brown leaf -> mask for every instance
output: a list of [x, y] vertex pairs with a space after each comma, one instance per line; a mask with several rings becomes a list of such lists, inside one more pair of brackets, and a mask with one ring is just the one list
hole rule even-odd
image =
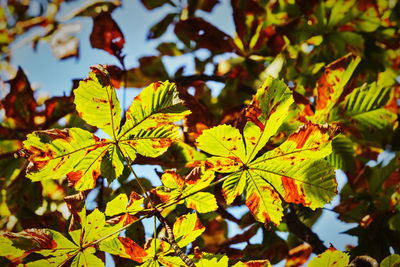
[[312, 248], [308, 243], [304, 243], [300, 245], [290, 250], [289, 249], [288, 256], [286, 262], [285, 267], [297, 267], [303, 265], [308, 259], [312, 252]]
[[180, 40], [188, 46], [190, 46], [190, 41], [196, 42], [197, 48], [204, 48], [208, 49], [213, 53], [217, 54], [227, 52], [234, 52], [238, 50], [231, 37], [217, 28], [213, 25], [207, 22], [201, 18], [193, 18], [178, 22], [175, 27], [175, 33]]
[[103, 49], [112, 55], [116, 56], [117, 58], [121, 58], [121, 53], [124, 46], [125, 40], [122, 32], [117, 24], [112, 18], [110, 12], [103, 12], [97, 16], [93, 18], [93, 27], [92, 32], [90, 36], [90, 42], [93, 48]]
[[11, 119], [15, 121], [16, 128], [26, 128], [33, 127], [34, 122], [33, 118], [36, 111], [37, 103], [33, 95], [33, 91], [27, 78], [21, 67], [19, 67], [16, 75], [14, 79], [7, 81], [10, 85], [10, 91], [8, 95], [1, 101], [2, 108], [4, 108], [6, 116]]

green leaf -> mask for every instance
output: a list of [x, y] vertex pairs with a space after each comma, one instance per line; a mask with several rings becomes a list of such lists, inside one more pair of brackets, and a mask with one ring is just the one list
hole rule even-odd
[[400, 255], [396, 254], [395, 254], [388, 256], [382, 260], [381, 264], [380, 262], [380, 267], [396, 267], [400, 266]]
[[341, 121], [353, 131], [351, 131], [357, 139], [364, 139], [368, 141], [377, 142], [387, 139], [387, 133], [392, 131], [395, 122], [397, 118], [396, 114], [384, 108], [384, 105], [388, 102], [392, 88], [383, 88], [377, 85], [377, 83], [371, 83], [373, 84], [364, 85], [353, 90], [353, 92], [348, 95], [345, 100], [332, 114], [331, 121]]
[[134, 192], [132, 192], [130, 196], [129, 202], [129, 206], [128, 203], [128, 198], [126, 194], [121, 194], [119, 195], [109, 202], [108, 202], [106, 207], [105, 214], [107, 216], [112, 216], [117, 215], [123, 213], [128, 213], [132, 215], [142, 210], [144, 208], [140, 205], [142, 205], [144, 201], [144, 198]]
[[[219, 156], [208, 158], [204, 163], [204, 167], [221, 172], [231, 173], [223, 183], [222, 192], [226, 200], [227, 204], [231, 204], [235, 198], [244, 192], [246, 196], [246, 204], [257, 220], [265, 223], [270, 221], [278, 225], [284, 213], [281, 204], [282, 199], [288, 202], [301, 204], [315, 209], [330, 201], [336, 193], [336, 184], [333, 169], [323, 158], [329, 155], [332, 151], [330, 143], [334, 129], [326, 125], [308, 123], [300, 128], [294, 133], [279, 147], [262, 155], [248, 163], [244, 163], [249, 154], [240, 151], [241, 147], [237, 140], [242, 140], [237, 129], [224, 125], [215, 127], [209, 130], [203, 131], [204, 136], [200, 136], [197, 140], [200, 148], [205, 148], [209, 154], [215, 154]], [[212, 152], [212, 147], [203, 144], [212, 138], [225, 145], [223, 149], [215, 144], [216, 152]], [[237, 158], [229, 164], [228, 158], [246, 154], [244, 158]], [[225, 141], [223, 134], [229, 136], [231, 143]], [[239, 154], [232, 154], [236, 147], [239, 147]], [[246, 131], [243, 136], [246, 141]], [[232, 132], [228, 133], [230, 128]]]
[[179, 136], [178, 127], [172, 123], [180, 120], [186, 115], [191, 113], [183, 105], [182, 100], [179, 99], [176, 87], [173, 83], [166, 82], [162, 83], [158, 82], [144, 88], [140, 94], [136, 96], [126, 114], [126, 121], [121, 130], [117, 138], [123, 153], [129, 155], [133, 161], [136, 152], [145, 156], [154, 157], [158, 156], [165, 152], [173, 141], [177, 140]]
[[[18, 233], [3, 232], [0, 237], [0, 256], [3, 256], [12, 261], [16, 261], [25, 257], [34, 252], [46, 256], [51, 256], [54, 258], [62, 257], [65, 261], [64, 256], [69, 254], [69, 258], [74, 256], [74, 251], [78, 251], [79, 247], [57, 232], [49, 229], [27, 229]], [[54, 259], [55, 261], [59, 261], [61, 259]]]
[[253, 101], [246, 111], [247, 122], [244, 129], [244, 135], [247, 154], [244, 162], [248, 163], [250, 161], [254, 158], [259, 150], [264, 147], [269, 140], [271, 136], [275, 135], [277, 131], [287, 117], [289, 111], [289, 107], [294, 101], [290, 90], [283, 81], [273, 78], [269, 76], [262, 86], [253, 97]]
[[199, 236], [204, 232], [205, 228], [201, 223], [196, 213], [189, 213], [178, 218], [175, 222], [173, 226], [173, 232], [175, 239], [177, 243], [180, 247], [184, 247], [192, 242]]
[[331, 247], [324, 252], [313, 259], [309, 262], [308, 267], [325, 267], [323, 266], [330, 267], [345, 267], [348, 265], [350, 257], [348, 254], [342, 252], [335, 249], [335, 248]]
[[199, 259], [194, 258], [193, 260], [196, 266], [203, 267], [227, 267], [228, 265], [229, 259], [226, 255], [216, 254], [206, 253], [202, 253], [201, 256], [201, 258]]
[[93, 136], [90, 132], [77, 128], [72, 128], [61, 130], [55, 129], [43, 131], [38, 131], [28, 135], [27, 140], [23, 142], [24, 148], [28, 153], [30, 163], [27, 170], [27, 177], [33, 181], [37, 181], [49, 179], [58, 179], [67, 176], [71, 184], [78, 190], [85, 190], [93, 188], [97, 179], [100, 174], [100, 167], [102, 159], [108, 150], [112, 145], [111, 141], [101, 141]]
[[80, 82], [78, 88], [74, 90], [75, 99], [74, 101], [77, 110], [82, 118], [89, 124], [97, 127], [101, 129], [114, 139], [115, 139], [119, 130], [121, 119], [121, 109], [120, 104], [116, 96], [115, 90], [111, 83], [111, 79], [106, 69], [102, 65], [98, 65], [91, 67], [92, 71], [90, 73], [88, 78]]
[[115, 255], [133, 260], [137, 262], [142, 263], [147, 255], [148, 255], [146, 251], [141, 247], [129, 238], [123, 237], [117, 237], [119, 238], [107, 239], [99, 243], [99, 250]]
[[204, 213], [216, 210], [218, 208], [215, 196], [207, 192], [197, 192], [205, 188], [210, 184], [214, 177], [214, 172], [210, 171], [205, 171], [199, 168], [194, 168], [191, 173], [184, 178], [174, 171], [170, 170], [165, 171], [161, 179], [164, 185], [155, 189], [154, 193], [160, 198], [162, 202], [167, 202], [175, 200], [179, 203], [179, 198], [185, 198], [182, 200], [188, 208], [191, 208], [201, 213]]
[[332, 140], [332, 153], [326, 158], [329, 163], [337, 169], [340, 169], [344, 171], [354, 171], [355, 167], [355, 161], [354, 156], [355, 152], [353, 147], [354, 145], [350, 139], [343, 135], [339, 135]]
[[329, 120], [330, 112], [333, 107], [338, 104], [341, 98], [345, 96], [346, 92], [345, 87], [347, 83], [350, 79], [355, 69], [360, 62], [361, 58], [356, 56], [352, 54], [347, 54], [349, 55], [344, 56], [326, 66], [324, 72], [318, 81], [316, 87], [317, 92], [316, 103], [316, 110], [314, 118], [314, 122], [323, 123]]
[[79, 252], [72, 262], [71, 266], [75, 267], [103, 267], [105, 266], [103, 261], [92, 253], [96, 252], [95, 251], [95, 249], [87, 249], [82, 252]]

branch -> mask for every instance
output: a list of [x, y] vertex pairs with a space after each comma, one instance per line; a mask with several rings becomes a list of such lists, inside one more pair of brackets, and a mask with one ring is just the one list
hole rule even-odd
[[193, 75], [176, 77], [173, 81], [178, 84], [182, 86], [187, 86], [196, 81], [213, 81], [218, 82], [225, 83], [226, 79], [226, 77], [222, 76], [212, 75], [200, 74], [196, 74], [198, 75]]
[[172, 247], [175, 251], [175, 254], [180, 257], [185, 264], [190, 267], [195, 267], [195, 265], [192, 260], [187, 257], [187, 256], [182, 250], [177, 243], [174, 237], [173, 232], [167, 221], [166, 222], [165, 218], [157, 211], [156, 210], [155, 215], [158, 219], [163, 225], [166, 231], [167, 237], [166, 235], [166, 240]]
[[353, 261], [352, 260], [348, 266], [349, 267], [360, 267], [365, 266], [378, 267], [379, 265], [377, 261], [373, 258], [369, 256], [365, 255], [361, 255], [363, 256], [359, 256], [355, 257]]
[[319, 254], [323, 253], [327, 248], [319, 238], [318, 235], [313, 232], [309, 227], [299, 220], [299, 219], [294, 212], [292, 208], [291, 211], [285, 215], [286, 222], [291, 233], [292, 233], [299, 238], [306, 242], [310, 244], [314, 253]]

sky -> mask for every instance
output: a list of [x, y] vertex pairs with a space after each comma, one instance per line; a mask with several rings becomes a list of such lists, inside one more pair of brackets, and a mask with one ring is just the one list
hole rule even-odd
[[[25, 44], [26, 39], [20, 39], [12, 49], [12, 64], [15, 68], [21, 66], [33, 86], [37, 88], [36, 96], [45, 95], [55, 96], [64, 94], [69, 95], [72, 85], [72, 79], [80, 79], [86, 77], [90, 70], [90, 66], [97, 64], [119, 64], [115, 58], [102, 50], [91, 48], [89, 38], [92, 27], [92, 18], [77, 18], [71, 22], [81, 22], [83, 27], [81, 32], [77, 35], [80, 40], [80, 55], [79, 59], [72, 58], [61, 61], [55, 59], [47, 42], [39, 42], [35, 53], [30, 44]], [[111, 15], [120, 27], [125, 37], [125, 45], [123, 51], [126, 56], [126, 68], [137, 67], [139, 57], [157, 55], [156, 47], [159, 41], [147, 41], [146, 37], [150, 27], [166, 15], [173, 7], [167, 6], [148, 12], [139, 1], [122, 1], [124, 7], [116, 9]], [[355, 225], [341, 223], [334, 212], [324, 210], [323, 214], [314, 226], [313, 229], [325, 243], [327, 247], [331, 242], [338, 250], [345, 250], [346, 245], [351, 244], [355, 245], [357, 239], [341, 233], [355, 226]], [[213, 13], [200, 12], [199, 15], [233, 37], [235, 30], [230, 8], [227, 0], [221, 0], [222, 4], [217, 5]], [[173, 74], [180, 66], [186, 65], [185, 74], [193, 74], [194, 68], [192, 55], [178, 57], [165, 57], [163, 61], [169, 73]], [[149, 177], [156, 186], [162, 184], [154, 171], [155, 166], [133, 166], [140, 176]], [[139, 93], [139, 89], [128, 89], [126, 104], [130, 104], [135, 95]], [[247, 207], [229, 209], [237, 218], [247, 212]], [[69, 12], [75, 6], [68, 3], [64, 3], [61, 10], [61, 17]], [[346, 182], [346, 176], [339, 171], [337, 177], [339, 186], [338, 191]], [[214, 97], [221, 89], [221, 84], [211, 83], [207, 85], [213, 90]], [[166, 34], [162, 37], [162, 41], [174, 41], [171, 27]], [[236, 235], [239, 231], [234, 223], [229, 223], [230, 228], [229, 237]], [[337, 195], [326, 208], [331, 209], [340, 202]], [[153, 221], [151, 219], [144, 222], [149, 226], [147, 233], [149, 238], [152, 232]], [[251, 243], [258, 243], [262, 238], [260, 230], [257, 235], [250, 240]], [[198, 51], [195, 56], [202, 57], [207, 55], [205, 51]], [[117, 95], [122, 104], [122, 91], [118, 91]], [[244, 249], [245, 243], [235, 246]], [[109, 259], [106, 266], [113, 266]], [[286, 232], [281, 234], [283, 238], [287, 236]], [[89, 207], [94, 208], [89, 202]], [[222, 57], [232, 56], [228, 54]]]

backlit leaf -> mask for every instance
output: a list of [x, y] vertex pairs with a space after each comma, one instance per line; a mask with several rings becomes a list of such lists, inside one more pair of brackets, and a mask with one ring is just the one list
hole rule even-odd
[[102, 66], [98, 65], [92, 67], [88, 78], [80, 82], [78, 88], [74, 90], [76, 108], [82, 118], [89, 124], [97, 127], [101, 129], [111, 137], [115, 139], [120, 127], [121, 117], [121, 109], [119, 101], [116, 97], [116, 93], [110, 81], [110, 77], [107, 70]]
[[348, 254], [342, 252], [337, 250], [333, 247], [331, 247], [328, 249], [323, 253], [319, 255], [313, 259], [308, 263], [308, 267], [344, 267], [348, 265], [350, 257]]
[[380, 267], [395, 267], [400, 265], [400, 255], [396, 254], [392, 254], [394, 255], [387, 256], [385, 259], [384, 258], [380, 264]]
[[100, 174], [100, 166], [102, 158], [105, 154], [111, 145], [109, 141], [100, 141], [89, 132], [78, 128], [72, 128], [63, 130], [55, 129], [35, 132], [27, 136], [27, 140], [23, 144], [29, 156], [30, 166], [28, 164], [27, 175], [32, 181], [36, 181], [48, 179], [58, 179], [67, 176], [71, 184], [78, 190], [84, 190], [93, 188], [97, 179]]
[[329, 115], [329, 111], [339, 102], [341, 96], [346, 93], [345, 91], [345, 87], [350, 78], [361, 59], [357, 57], [352, 54], [349, 54], [333, 62], [326, 66], [324, 72], [318, 81], [316, 87], [317, 92], [316, 105], [316, 112], [315, 114], [316, 122], [326, 122]]
[[107, 239], [99, 243], [99, 247], [101, 251], [107, 252], [114, 255], [118, 255], [118, 256], [131, 259], [137, 262], [142, 263], [144, 258], [148, 255], [146, 251], [141, 247], [129, 238], [123, 237], [117, 237], [119, 238]]
[[179, 98], [175, 85], [168, 82], [161, 83], [157, 82], [143, 89], [141, 93], [137, 95], [126, 113], [126, 121], [120, 133], [117, 138], [121, 145], [121, 149], [130, 156], [133, 161], [136, 152], [145, 156], [154, 157], [161, 155], [165, 151], [166, 151], [172, 142], [178, 139], [179, 136], [178, 127], [172, 123], [181, 119], [190, 112], [184, 107], [182, 102]]
[[199, 236], [204, 232], [205, 228], [201, 223], [196, 213], [190, 213], [185, 215], [178, 218], [175, 222], [173, 226], [173, 233], [178, 245], [182, 247], [186, 246], [195, 240]]
[[251, 260], [253, 261], [242, 262], [240, 261], [234, 265], [232, 266], [235, 267], [270, 267], [272, 266], [269, 261], [270, 260]]

